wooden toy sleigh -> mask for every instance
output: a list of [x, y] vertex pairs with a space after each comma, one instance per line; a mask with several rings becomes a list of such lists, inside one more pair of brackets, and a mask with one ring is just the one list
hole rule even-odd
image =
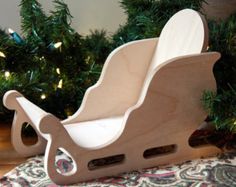
[[[80, 108], [74, 115], [63, 121], [44, 111], [29, 101], [17, 91], [9, 91], [4, 95], [3, 102], [7, 108], [15, 111], [12, 129], [12, 142], [16, 150], [23, 156], [29, 156], [45, 152], [45, 169], [51, 180], [58, 184], [68, 184], [123, 172], [164, 164], [173, 163], [217, 153], [220, 150], [212, 146], [207, 146], [195, 148], [189, 146], [189, 138], [192, 134], [206, 118], [206, 114], [202, 108], [200, 99], [204, 90], [215, 90], [216, 86], [212, 70], [214, 64], [221, 55], [216, 52], [206, 52], [208, 37], [207, 25], [203, 17], [197, 12], [190, 9], [184, 9], [173, 16], [164, 27], [159, 38], [146, 39], [128, 43], [114, 50], [109, 56], [105, 64], [100, 78], [96, 84], [87, 90]], [[55, 158], [58, 148], [70, 156], [73, 161], [73, 170], [63, 174], [57, 171], [55, 164]], [[27, 146], [21, 140], [21, 129], [24, 122], [30, 123], [38, 134], [38, 141], [35, 145]], [[91, 167], [91, 163], [104, 159], [111, 160], [115, 157], [119, 159], [96, 167]], [[164, 154], [150, 154], [151, 150], [160, 149], [166, 150], [172, 148]]]

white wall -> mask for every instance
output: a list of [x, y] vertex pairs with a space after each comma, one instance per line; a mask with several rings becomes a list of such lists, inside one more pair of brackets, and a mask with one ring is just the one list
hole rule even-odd
[[[121, 7], [120, 8], [119, 0], [63, 0], [67, 3], [73, 18], [72, 23], [72, 27], [81, 34], [88, 34], [90, 29], [106, 29], [110, 33], [116, 31], [120, 24], [125, 23], [126, 17]], [[9, 27], [18, 32], [21, 33], [20, 24], [20, 17], [19, 13], [20, 7], [19, 8], [20, 0], [0, 0], [0, 27], [4, 29]], [[47, 14], [51, 10], [53, 10], [53, 5], [52, 0], [38, 0], [42, 5]]]

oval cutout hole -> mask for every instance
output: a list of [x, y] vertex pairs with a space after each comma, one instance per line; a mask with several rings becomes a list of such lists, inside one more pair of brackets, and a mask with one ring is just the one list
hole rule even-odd
[[32, 124], [30, 124], [26, 122], [24, 122], [22, 126], [21, 133], [21, 137], [24, 144], [28, 146], [36, 144], [38, 140], [38, 138], [37, 134], [31, 125]]
[[[189, 145], [194, 148], [196, 148], [204, 146], [209, 146], [211, 143], [213, 139], [214, 141], [214, 136], [215, 128], [211, 123], [203, 122], [199, 127], [199, 128], [194, 131], [189, 138]], [[218, 136], [217, 138], [219, 138]]]
[[60, 148], [57, 149], [57, 155], [56, 153], [55, 163], [56, 171], [60, 174], [64, 176], [70, 176], [74, 174], [77, 170], [77, 165], [73, 158], [65, 149], [60, 147]]
[[146, 160], [147, 159], [159, 156], [175, 153], [177, 149], [177, 145], [175, 144], [170, 144], [172, 145], [167, 145], [163, 146], [155, 147], [147, 149], [144, 151], [143, 156]]
[[92, 160], [88, 163], [88, 169], [90, 170], [94, 170], [110, 166], [121, 164], [123, 163], [125, 159], [125, 155], [123, 154], [118, 154], [120, 155], [115, 155], [101, 158]]

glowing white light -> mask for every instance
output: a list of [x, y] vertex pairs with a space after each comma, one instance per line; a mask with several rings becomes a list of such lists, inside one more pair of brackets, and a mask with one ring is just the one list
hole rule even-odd
[[45, 57], [43, 56], [39, 58], [41, 61], [45, 59]]
[[10, 72], [9, 71], [5, 71], [4, 75], [5, 75], [6, 78], [9, 78], [10, 76]]
[[57, 68], [56, 69], [57, 74], [60, 74], [60, 70], [61, 69]]
[[15, 32], [15, 31], [10, 28], [9, 27], [8, 32], [11, 34]]
[[6, 57], [4, 53], [0, 51], [0, 57], [6, 58], [4, 57]]
[[46, 95], [44, 94], [42, 94], [40, 98], [43, 100], [46, 99]]
[[63, 80], [61, 79], [59, 82], [57, 87], [60, 88], [62, 88], [63, 84]]
[[55, 49], [56, 48], [59, 48], [62, 44], [62, 42], [58, 42], [54, 44]]

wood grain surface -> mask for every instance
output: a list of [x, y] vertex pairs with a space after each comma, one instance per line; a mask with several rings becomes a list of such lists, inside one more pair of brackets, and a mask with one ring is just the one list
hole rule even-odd
[[[27, 158], [24, 158], [20, 157], [14, 149], [11, 143], [11, 124], [7, 124], [3, 123], [5, 124], [0, 124], [0, 177], [1, 177], [15, 167], [20, 164], [24, 162]], [[32, 144], [34, 141], [35, 143], [36, 138], [33, 137], [27, 138], [25, 136], [24, 141], [27, 144]]]

